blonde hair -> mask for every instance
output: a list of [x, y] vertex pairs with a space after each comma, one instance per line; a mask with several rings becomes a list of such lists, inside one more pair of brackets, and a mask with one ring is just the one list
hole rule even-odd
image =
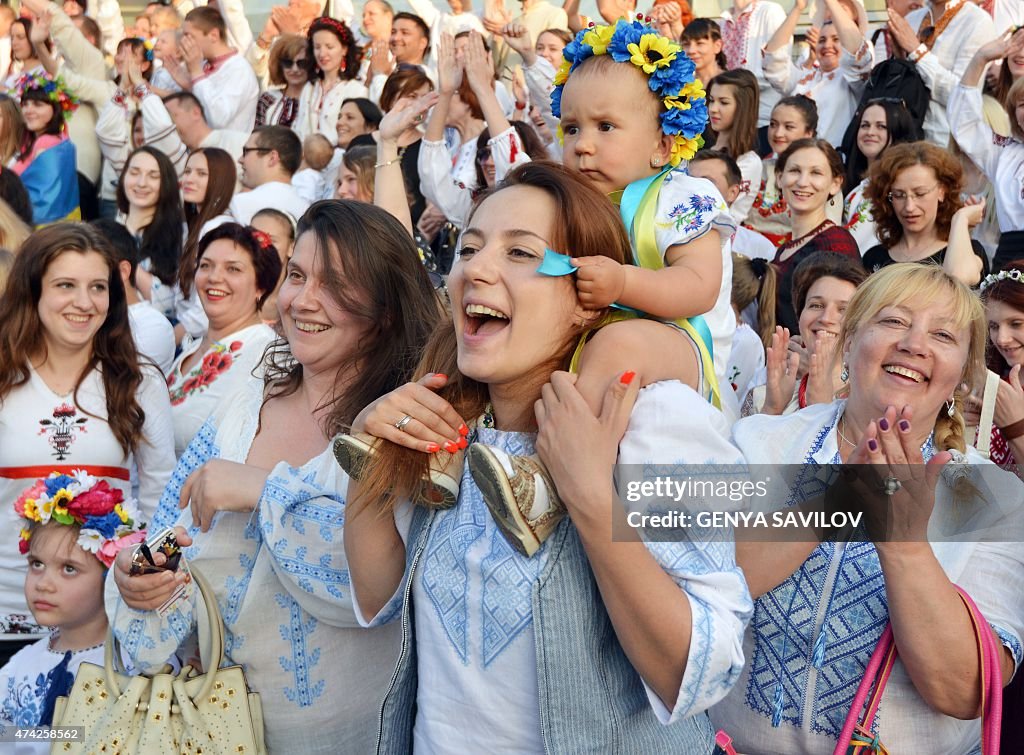
[[0, 296], [2, 296], [5, 288], [8, 276], [14, 262], [14, 255], [9, 249], [0, 248]]
[[32, 232], [32, 228], [25, 223], [6, 201], [0, 198], [0, 248], [16, 253]]
[[[871, 275], [857, 290], [849, 302], [839, 335], [839, 343], [846, 345], [855, 338], [860, 328], [867, 323], [884, 307], [904, 305], [910, 302], [944, 301], [950, 304], [954, 326], [968, 329], [970, 341], [960, 383], [967, 383], [968, 390], [978, 383], [983, 365], [986, 342], [986, 323], [983, 305], [978, 297], [963, 283], [949, 275], [939, 265], [913, 262], [892, 264]], [[938, 412], [934, 427], [936, 448], [965, 452], [966, 444], [964, 435], [963, 398], [959, 384], [954, 393], [955, 414], [950, 418], [945, 408]]]

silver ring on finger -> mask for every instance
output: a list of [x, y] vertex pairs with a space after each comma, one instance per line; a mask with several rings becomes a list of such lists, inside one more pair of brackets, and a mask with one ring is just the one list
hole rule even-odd
[[888, 476], [883, 483], [883, 491], [886, 496], [891, 496], [898, 492], [902, 487], [902, 482], [893, 476]]
[[412, 417], [409, 414], [405, 415], [393, 425], [398, 431], [405, 431], [405, 427], [412, 421]]

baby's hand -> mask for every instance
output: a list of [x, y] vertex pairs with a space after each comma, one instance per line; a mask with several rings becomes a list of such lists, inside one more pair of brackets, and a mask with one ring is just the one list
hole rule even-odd
[[603, 309], [616, 302], [621, 295], [625, 286], [625, 266], [609, 258], [599, 255], [571, 259], [572, 264], [577, 267], [576, 282], [579, 299], [585, 308], [593, 310]]

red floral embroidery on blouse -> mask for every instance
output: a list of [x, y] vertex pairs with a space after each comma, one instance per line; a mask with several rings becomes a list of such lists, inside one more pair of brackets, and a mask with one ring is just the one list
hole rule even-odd
[[203, 391], [206, 387], [216, 381], [218, 377], [229, 370], [234, 363], [235, 355], [243, 346], [243, 342], [235, 340], [228, 345], [218, 342], [213, 345], [200, 362], [188, 374], [184, 382], [176, 388], [173, 386], [174, 378], [169, 378], [170, 397], [172, 406], [180, 405], [192, 394]]

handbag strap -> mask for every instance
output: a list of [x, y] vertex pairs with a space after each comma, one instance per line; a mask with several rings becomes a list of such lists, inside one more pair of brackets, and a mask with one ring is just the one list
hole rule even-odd
[[[833, 755], [859, 754], [866, 746], [874, 752], [886, 752], [876, 737], [871, 736], [871, 726], [887, 682], [891, 674], [898, 653], [890, 623], [884, 631], [869, 661], [838, 739]], [[999, 755], [1002, 712], [1002, 679], [999, 646], [982, 614], [968, 594], [960, 586], [955, 586], [970, 616], [978, 646], [982, 683], [982, 755]], [[863, 709], [864, 717], [859, 716]]]
[[[891, 624], [887, 624], [870, 659], [853, 700], [834, 750], [834, 755], [846, 755], [850, 743], [862, 711], [868, 698], [869, 693], [887, 657], [891, 654], [895, 660], [895, 646]], [[888, 679], [887, 672], [876, 686], [878, 700], [881, 696], [881, 691]], [[870, 731], [870, 718], [867, 718], [867, 727]], [[891, 672], [892, 660], [888, 665]]]
[[982, 755], [998, 755], [1000, 751], [1000, 739], [1002, 712], [1002, 678], [1000, 657], [1001, 653], [1000, 645], [996, 641], [988, 624], [972, 599], [962, 588], [956, 586], [961, 599], [969, 613], [978, 643], [982, 682]]
[[[206, 672], [203, 686], [195, 699], [206, 699], [212, 690], [216, 677], [216, 670], [220, 668], [224, 660], [224, 624], [213, 591], [205, 577], [194, 565], [189, 565], [190, 572], [205, 606], [208, 621], [210, 638], [210, 652], [204, 667]], [[109, 689], [116, 697], [121, 694], [115, 670], [115, 658], [120, 673], [127, 673], [121, 662], [121, 649], [112, 627], [108, 627], [107, 639], [104, 648], [104, 667]]]
[[982, 406], [979, 418], [976, 447], [977, 451], [986, 458], [990, 458], [990, 445], [996, 398], [1000, 381], [1000, 377], [989, 369], [986, 373], [986, 379], [982, 402]]

